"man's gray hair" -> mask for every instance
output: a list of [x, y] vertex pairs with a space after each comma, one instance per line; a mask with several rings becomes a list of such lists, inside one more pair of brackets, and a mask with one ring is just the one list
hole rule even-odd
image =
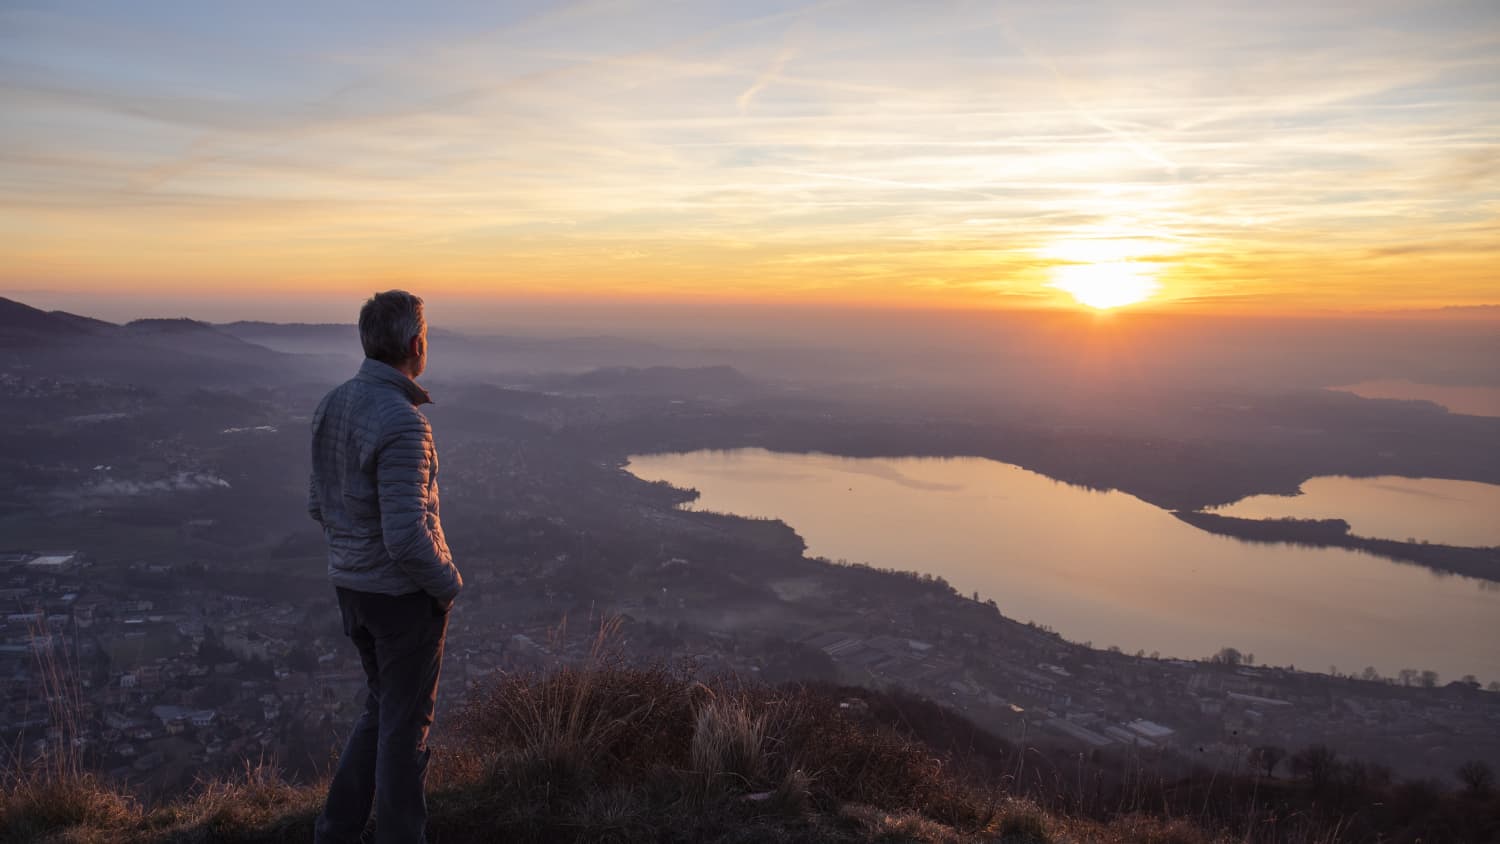
[[394, 366], [402, 363], [411, 357], [410, 341], [421, 335], [425, 326], [422, 298], [401, 290], [391, 290], [374, 294], [362, 307], [359, 319], [359, 332], [365, 356]]

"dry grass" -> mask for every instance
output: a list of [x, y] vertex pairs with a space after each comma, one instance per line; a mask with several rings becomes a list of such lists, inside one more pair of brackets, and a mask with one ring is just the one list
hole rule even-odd
[[[436, 749], [430, 786], [430, 837], [447, 841], [832, 841], [999, 842], [1047, 844], [1053, 841], [1149, 841], [1192, 844], [1208, 840], [1187, 825], [1133, 819], [1116, 825], [1060, 820], [1035, 806], [961, 776], [947, 759], [911, 733], [840, 708], [842, 695], [825, 690], [702, 682], [666, 669], [597, 664], [536, 676], [503, 678], [456, 714], [457, 731]], [[324, 786], [287, 784], [273, 763], [261, 761], [229, 779], [203, 782], [183, 800], [148, 810], [93, 780], [55, 768], [8, 788], [0, 817], [0, 840], [184, 842], [309, 840]]]
[[157, 808], [141, 819], [135, 831], [136, 836], [145, 840], [165, 840], [187, 844], [194, 842], [311, 840], [313, 820], [320, 809], [326, 788], [325, 784], [299, 785], [288, 783], [274, 762], [262, 760], [256, 763], [247, 762], [239, 777], [201, 781], [189, 799]]
[[699, 706], [695, 717], [690, 747], [692, 769], [716, 782], [732, 777], [740, 787], [753, 788], [765, 780], [769, 767], [765, 746], [767, 738], [766, 728], [768, 718], [765, 713], [752, 714], [745, 702], [725, 693], [711, 696]]
[[0, 842], [36, 841], [55, 836], [60, 840], [91, 840], [87, 838], [65, 838], [59, 834], [71, 830], [89, 830], [108, 831], [124, 828], [141, 816], [141, 807], [129, 798], [90, 775], [57, 779], [51, 772], [38, 772], [33, 775], [11, 779], [0, 799]]
[[313, 819], [321, 805], [324, 786], [288, 784], [272, 762], [250, 764], [236, 777], [202, 781], [192, 793], [175, 802], [148, 809], [134, 799], [88, 775], [65, 779], [54, 778], [55, 772], [43, 772], [9, 783], [0, 802], [0, 842], [45, 841], [67, 842], [124, 841], [181, 842], [277, 842], [290, 839], [310, 839]]
[[[1167, 784], [1122, 787], [1135, 808], [1106, 812], [1081, 807], [1077, 797], [1058, 798], [1073, 777], [1038, 760], [1027, 767], [1056, 781], [1023, 799], [1015, 785], [1021, 760], [1011, 747], [982, 734], [951, 712], [907, 696], [840, 689], [706, 682], [662, 667], [625, 667], [604, 655], [605, 628], [593, 663], [543, 675], [503, 677], [449, 719], [456, 727], [435, 749], [429, 786], [430, 838], [443, 841], [592, 842], [869, 842], [1149, 842], [1153, 844], [1284, 842], [1307, 844], [1360, 839], [1340, 817], [1269, 813], [1265, 802], [1275, 795], [1256, 781], [1247, 810], [1223, 825], [1203, 807], [1174, 817], [1171, 805], [1206, 806], [1213, 781], [1188, 780], [1181, 800], [1166, 800]], [[205, 781], [177, 802], [147, 809], [81, 770], [69, 741], [49, 745], [52, 752], [23, 766], [14, 755], [0, 800], [0, 841], [263, 842], [309, 839], [325, 785], [289, 785], [273, 762], [261, 760], [228, 780]], [[1471, 815], [1497, 809], [1476, 797], [1462, 807]], [[846, 709], [840, 705], [851, 694], [862, 694], [866, 705]], [[1440, 827], [1429, 827], [1422, 840], [1446, 840]], [[50, 695], [66, 704], [66, 690]]]

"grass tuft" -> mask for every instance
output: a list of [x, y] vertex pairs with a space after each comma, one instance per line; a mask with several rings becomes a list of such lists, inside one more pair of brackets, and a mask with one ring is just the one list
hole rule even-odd
[[1044, 813], [1033, 805], [1017, 802], [1007, 807], [999, 816], [993, 827], [997, 844], [1050, 844], [1052, 837], [1049, 833]]
[[768, 762], [765, 751], [767, 715], [750, 713], [744, 702], [726, 694], [713, 697], [697, 709], [689, 752], [693, 769], [719, 784], [730, 778], [742, 790], [754, 789], [764, 781], [768, 770]]

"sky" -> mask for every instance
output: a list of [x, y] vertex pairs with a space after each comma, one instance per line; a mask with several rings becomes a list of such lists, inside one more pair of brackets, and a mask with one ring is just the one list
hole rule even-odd
[[1139, 299], [1154, 308], [1283, 313], [1435, 308], [1500, 303], [1500, 3], [1479, 2], [838, 2], [314, 3], [0, 2], [0, 293], [14, 298], [242, 302], [329, 300], [399, 285], [433, 296], [541, 301], [722, 302], [949, 308], [1048, 307]]

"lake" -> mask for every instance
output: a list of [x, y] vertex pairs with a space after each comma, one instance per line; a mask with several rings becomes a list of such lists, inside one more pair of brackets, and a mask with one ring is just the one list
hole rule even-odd
[[[745, 449], [634, 456], [626, 468], [640, 478], [698, 489], [702, 496], [687, 507], [785, 521], [806, 540], [811, 555], [941, 575], [962, 593], [994, 599], [1006, 616], [1047, 625], [1071, 640], [1189, 658], [1204, 658], [1229, 645], [1255, 655], [1259, 663], [1348, 672], [1373, 666], [1387, 676], [1403, 668], [1436, 669], [1446, 681], [1472, 672], [1485, 682], [1500, 678], [1500, 586], [1349, 551], [1246, 543], [1200, 531], [1132, 495], [1075, 487], [1012, 465], [981, 458], [852, 458]], [[1417, 499], [1441, 510], [1441, 499]]]
[[1362, 478], [1331, 476], [1310, 479], [1302, 485], [1300, 495], [1257, 495], [1212, 511], [1220, 515], [1256, 519], [1286, 518], [1315, 519], [1341, 518], [1350, 523], [1352, 535], [1401, 541], [1413, 540], [1460, 546], [1483, 547], [1500, 546], [1500, 486], [1467, 481], [1389, 476]]

